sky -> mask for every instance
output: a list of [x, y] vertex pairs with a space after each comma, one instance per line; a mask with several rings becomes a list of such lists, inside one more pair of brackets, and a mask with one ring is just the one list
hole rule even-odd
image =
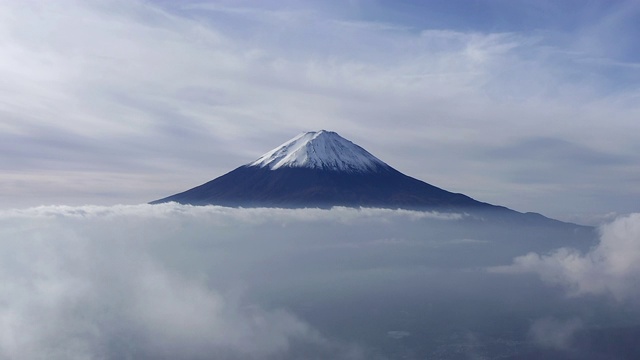
[[295, 1], [3, 1], [0, 6], [0, 207], [4, 209], [56, 204], [87, 205], [141, 204], [196, 186], [251, 161], [303, 131], [332, 129], [402, 172], [442, 188], [520, 211], [533, 211], [564, 220], [591, 223], [640, 210], [640, 160], [640, 49], [635, 35], [640, 31], [640, 4], [636, 1]]

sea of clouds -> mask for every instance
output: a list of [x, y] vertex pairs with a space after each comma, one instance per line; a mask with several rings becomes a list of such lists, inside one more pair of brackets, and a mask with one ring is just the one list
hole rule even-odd
[[640, 297], [640, 228], [640, 214], [630, 214], [600, 227], [600, 242], [586, 253], [570, 248], [563, 247], [546, 254], [531, 253], [515, 258], [512, 265], [494, 268], [492, 271], [510, 273], [523, 273], [527, 272], [536, 273], [546, 282], [564, 286], [571, 295], [576, 296], [587, 294], [608, 294], [621, 301], [637, 301]]
[[[312, 359], [439, 358], [555, 356], [561, 358], [608, 353], [623, 358], [639, 353], [624, 340], [637, 333], [640, 317], [637, 310], [640, 249], [640, 215], [626, 216], [600, 228], [597, 241], [584, 232], [570, 240], [571, 232], [525, 227], [513, 229], [468, 221], [468, 215], [381, 209], [238, 209], [213, 206], [195, 207], [171, 203], [158, 205], [80, 206], [50, 206], [0, 211], [0, 359]], [[616, 333], [613, 349], [591, 344], [594, 337], [609, 339]]]

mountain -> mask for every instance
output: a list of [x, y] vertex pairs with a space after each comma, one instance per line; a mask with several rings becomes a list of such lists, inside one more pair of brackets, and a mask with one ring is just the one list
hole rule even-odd
[[315, 132], [302, 133], [251, 162], [215, 179], [186, 191], [151, 202], [153, 204], [175, 201], [182, 204], [203, 205], [212, 204], [228, 206], [255, 207], [284, 207], [288, 208], [311, 207], [328, 208], [334, 206], [400, 208], [419, 210], [450, 211], [496, 216], [502, 219], [515, 219], [526, 222], [555, 221], [533, 213], [520, 213], [504, 207], [477, 201], [466, 195], [447, 191], [401, 173], [362, 148], [334, 132], [322, 130]]

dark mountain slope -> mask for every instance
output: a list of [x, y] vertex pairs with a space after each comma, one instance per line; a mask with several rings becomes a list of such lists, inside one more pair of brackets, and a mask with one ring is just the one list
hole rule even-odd
[[375, 157], [362, 148], [332, 132], [320, 131], [301, 134], [250, 163], [206, 183], [186, 191], [151, 202], [153, 204], [174, 201], [182, 204], [203, 205], [211, 204], [238, 207], [278, 207], [289, 208], [312, 207], [329, 208], [333, 206], [397, 208], [448, 212], [467, 213], [478, 219], [537, 224], [565, 224], [534, 213], [520, 213], [507, 208], [478, 201], [462, 194], [450, 192], [403, 174]]

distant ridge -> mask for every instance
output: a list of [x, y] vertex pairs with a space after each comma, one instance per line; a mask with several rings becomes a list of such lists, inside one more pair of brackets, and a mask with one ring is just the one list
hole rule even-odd
[[211, 204], [238, 207], [282, 207], [289, 208], [312, 207], [329, 208], [333, 206], [398, 208], [450, 212], [463, 212], [513, 221], [537, 223], [541, 222], [565, 224], [534, 213], [523, 214], [507, 208], [478, 201], [466, 195], [447, 191], [401, 173], [362, 148], [334, 132], [321, 130], [302, 133], [251, 162], [197, 187], [151, 202], [155, 204], [174, 201], [182, 204], [201, 205]]

